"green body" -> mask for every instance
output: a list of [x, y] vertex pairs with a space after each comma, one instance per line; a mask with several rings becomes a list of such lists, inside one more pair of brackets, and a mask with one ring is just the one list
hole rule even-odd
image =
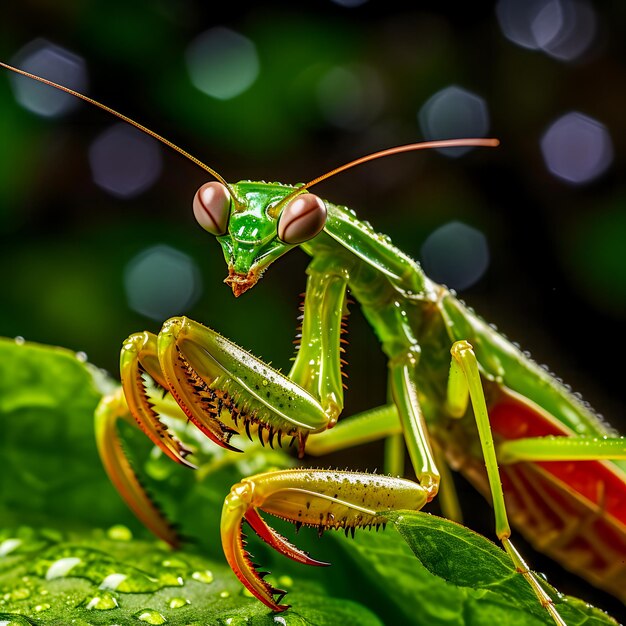
[[[403, 471], [403, 440], [406, 445], [424, 503], [437, 496], [442, 473], [437, 455], [441, 450], [453, 466], [464, 469], [474, 484], [493, 500], [496, 533], [518, 572], [522, 573], [557, 625], [565, 624], [510, 539], [511, 532], [498, 462], [515, 463], [522, 461], [604, 459], [605, 465], [594, 465], [586, 479], [575, 477], [571, 483], [540, 478], [576, 504], [583, 500], [584, 485], [594, 483], [596, 491], [576, 516], [564, 512], [554, 531], [566, 538], [605, 508], [602, 494], [611, 486], [607, 501], [620, 501], [626, 484], [626, 445], [583, 402], [462, 303], [448, 289], [430, 280], [415, 261], [348, 209], [325, 202], [326, 218], [324, 228], [299, 245], [311, 256], [303, 314], [302, 337], [298, 353], [288, 378], [318, 400], [332, 429], [343, 409], [341, 334], [346, 292], [349, 288], [375, 332], [389, 361], [389, 405], [343, 422], [339, 428], [313, 437], [307, 451], [314, 453], [319, 441], [331, 442], [327, 450], [387, 435], [387, 470], [397, 475]], [[299, 213], [294, 209], [299, 190], [276, 184], [241, 182], [231, 187], [233, 197], [227, 232], [219, 237], [230, 274], [253, 285], [272, 262], [293, 247], [279, 239], [283, 214], [290, 225]], [[603, 552], [594, 545], [579, 558], [575, 552], [544, 542], [537, 525], [528, 527], [526, 535], [567, 566], [620, 596], [623, 580], [614, 581], [610, 564], [588, 571], [586, 560]], [[254, 594], [276, 610], [282, 610], [268, 588], [262, 588], [256, 575], [237, 558], [228, 558], [235, 572]], [[522, 437], [496, 443], [492, 433], [491, 408], [508, 402], [513, 404], [502, 414], [507, 427], [519, 427]], [[236, 554], [233, 542], [245, 513], [223, 516], [223, 538], [226, 554]], [[452, 488], [441, 505], [452, 518], [461, 519]], [[368, 501], [373, 509], [380, 490], [370, 487], [361, 499], [356, 493], [352, 506]], [[279, 511], [268, 510], [298, 523], [300, 519], [281, 496]], [[292, 477], [295, 490], [316, 491], [308, 479]], [[255, 518], [251, 525], [271, 543], [277, 543]], [[618, 507], [606, 514], [606, 524], [617, 523]], [[546, 496], [544, 504], [535, 507], [535, 515], [552, 504]], [[525, 513], [516, 508], [516, 520], [522, 525]], [[274, 547], [289, 555], [291, 547]], [[315, 206], [304, 198], [299, 206]], [[616, 547], [614, 560], [619, 561], [621, 552]]]
[[[419, 401], [431, 434], [437, 438], [450, 418], [446, 405], [446, 392], [450, 360], [450, 348], [455, 341], [466, 340], [474, 347], [483, 377], [514, 391], [538, 405], [577, 435], [600, 436], [615, 434], [587, 406], [545, 370], [529, 358], [461, 302], [446, 288], [430, 280], [416, 262], [392, 244], [388, 237], [374, 231], [368, 223], [360, 221], [350, 209], [325, 202], [328, 212], [326, 227], [317, 236], [301, 245], [302, 249], [313, 258], [308, 270], [309, 275], [317, 275], [325, 285], [335, 279], [344, 280], [377, 335], [390, 362], [410, 356], [416, 360], [414, 372]], [[232, 187], [247, 208], [245, 212], [233, 213], [227, 234], [219, 238], [227, 262], [234, 264], [239, 272], [246, 273], [257, 264], [263, 264], [263, 271], [270, 263], [292, 247], [276, 239], [274, 220], [268, 217], [267, 208], [294, 191], [293, 187], [266, 183], [240, 182]], [[335, 394], [340, 386], [340, 371], [331, 363], [318, 361], [311, 368], [306, 357], [294, 366], [291, 377], [303, 384], [321, 368], [331, 369], [327, 374]], [[320, 328], [318, 340], [330, 344], [338, 338], [336, 324], [330, 323]], [[332, 321], [333, 311], [323, 311], [320, 316]], [[467, 418], [467, 429], [475, 430], [473, 418]]]
[[[158, 336], [146, 332], [133, 335], [125, 342], [120, 362], [126, 409], [120, 396], [104, 399], [97, 414], [99, 448], [109, 476], [132, 509], [157, 535], [176, 546], [176, 537], [140, 485], [117, 440], [115, 422], [130, 413], [143, 431], [174, 461], [193, 467], [185, 458], [192, 451], [168, 431], [160, 416], [160, 408], [144, 387], [145, 372], [175, 400], [179, 418], [192, 421], [206, 436], [225, 449], [238, 450], [229, 441], [234, 434], [255, 435], [262, 445], [280, 444], [284, 435], [298, 441], [300, 454], [336, 450], [372, 439], [387, 437], [387, 478], [324, 470], [278, 471], [242, 479], [227, 496], [222, 513], [221, 534], [224, 553], [235, 574], [251, 593], [275, 611], [284, 611], [283, 592], [267, 582], [246, 553], [242, 527], [244, 519], [265, 542], [288, 557], [305, 564], [322, 566], [271, 528], [259, 514], [261, 510], [298, 524], [349, 529], [385, 521], [385, 511], [406, 507], [419, 509], [438, 494], [441, 479], [446, 483], [441, 504], [449, 518], [460, 520], [458, 503], [439, 454], [442, 450], [453, 466], [464, 467], [467, 475], [493, 501], [496, 533], [517, 571], [521, 573], [558, 626], [565, 626], [557, 610], [512, 543], [498, 462], [607, 460], [590, 478], [602, 494], [606, 483], [611, 510], [600, 518], [612, 525], [626, 479], [619, 468], [626, 456], [624, 439], [604, 440], [612, 433], [575, 396], [455, 298], [450, 291], [428, 279], [418, 264], [349, 210], [303, 194], [298, 188], [266, 183], [241, 182], [218, 191], [219, 205], [200, 204], [198, 221], [219, 239], [229, 270], [227, 281], [237, 297], [254, 285], [273, 261], [299, 244], [310, 256], [299, 349], [290, 372], [284, 375], [205, 326], [183, 317], [167, 320]], [[389, 404], [336, 424], [343, 409], [342, 334], [348, 288], [360, 304], [388, 359]], [[494, 442], [489, 413], [500, 397], [518, 403], [535, 418], [535, 435]], [[588, 573], [585, 559], [600, 552], [594, 546], [584, 558], [548, 546], [546, 550], [566, 565], [619, 596], [625, 581], [613, 576], [610, 562]], [[562, 528], [582, 528], [581, 520], [595, 518], [598, 502], [590, 500], [586, 510], [575, 516], [564, 514]], [[394, 477], [402, 472], [405, 443], [417, 478], [415, 483]], [[528, 415], [505, 412], [506, 422], [527, 425]], [[566, 482], [556, 486], [563, 494], [578, 486]], [[287, 232], [297, 233], [297, 244], [285, 242]], [[532, 527], [529, 537], [539, 540], [541, 535]]]

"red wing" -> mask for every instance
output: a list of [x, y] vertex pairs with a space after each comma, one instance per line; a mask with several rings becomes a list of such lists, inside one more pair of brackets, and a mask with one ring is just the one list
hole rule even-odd
[[[555, 479], [568, 486], [570, 490], [626, 526], [626, 487], [625, 478], [619, 470], [608, 463], [595, 461], [553, 461], [533, 463]], [[499, 399], [491, 405], [489, 410], [492, 429], [497, 438], [510, 440], [524, 437], [567, 436], [573, 433], [544, 413], [540, 408], [524, 399], [509, 392], [503, 391]]]

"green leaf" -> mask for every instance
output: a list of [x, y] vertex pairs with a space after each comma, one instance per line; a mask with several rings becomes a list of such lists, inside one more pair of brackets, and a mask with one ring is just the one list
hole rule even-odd
[[[295, 607], [278, 616], [249, 596], [227, 566], [189, 552], [172, 552], [159, 543], [133, 540], [128, 529], [116, 527], [107, 534], [101, 532], [68, 536], [22, 527], [14, 531], [0, 531], [0, 553], [7, 552], [0, 560], [0, 621], [28, 618], [26, 623], [41, 624], [154, 624], [188, 625], [227, 624], [275, 625], [282, 623], [301, 626], [337, 624], [359, 626], [381, 626], [382, 622], [366, 608], [352, 601], [329, 596], [327, 592], [310, 583], [300, 583], [290, 596]], [[283, 586], [294, 585], [289, 578], [274, 581]]]
[[[511, 624], [553, 623], [546, 610], [542, 608], [529, 585], [515, 569], [507, 554], [486, 538], [457, 523], [429, 514], [411, 511], [392, 512], [389, 517], [419, 560], [424, 569], [455, 590], [447, 595], [445, 606], [454, 606], [457, 613], [463, 616], [464, 624], [482, 624], [504, 622]], [[569, 626], [586, 625], [617, 624], [607, 614], [577, 599], [560, 594], [539, 576], [538, 580], [552, 599], [561, 616]]]
[[4, 469], [0, 478], [0, 519], [4, 525], [55, 523], [67, 527], [108, 525], [122, 521], [134, 522], [110, 483], [98, 459], [94, 437], [93, 414], [101, 395], [90, 367], [69, 350], [0, 339], [0, 453]]

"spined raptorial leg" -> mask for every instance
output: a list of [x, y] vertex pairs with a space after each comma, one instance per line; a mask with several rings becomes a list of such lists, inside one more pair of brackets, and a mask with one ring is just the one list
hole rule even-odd
[[280, 603], [286, 592], [275, 588], [264, 580], [264, 573], [258, 572], [246, 551], [241, 527], [244, 519], [266, 543], [289, 558], [309, 565], [329, 565], [311, 558], [266, 524], [259, 514], [261, 510], [300, 525], [316, 527], [322, 532], [327, 529], [344, 529], [347, 533], [359, 528], [386, 523], [384, 511], [403, 509], [419, 510], [428, 500], [429, 492], [417, 483], [399, 478], [355, 472], [306, 469], [292, 469], [261, 474], [244, 479], [233, 487], [224, 504], [221, 523], [222, 544], [227, 560], [237, 576], [253, 595], [275, 611], [284, 611], [289, 606]]
[[157, 505], [153, 502], [140, 481], [131, 463], [124, 450], [118, 430], [118, 421], [124, 421], [135, 424], [129, 410], [121, 388], [114, 394], [105, 396], [97, 406], [95, 417], [96, 443], [105, 471], [127, 505], [144, 525], [158, 537], [174, 547], [179, 546], [179, 539], [176, 532], [168, 522]]
[[[242, 430], [249, 436], [256, 435], [263, 444], [297, 440], [302, 447], [309, 433], [325, 429], [328, 419], [318, 401], [288, 378], [215, 332], [187, 318], [172, 318], [166, 322], [158, 336], [147, 332], [133, 334], [124, 342], [120, 358], [122, 390], [102, 400], [96, 412], [97, 445], [106, 471], [123, 498], [140, 520], [158, 536], [172, 545], [177, 545], [176, 535], [143, 488], [124, 451], [117, 427], [120, 419], [136, 424], [169, 458], [187, 467], [195, 467], [187, 458], [191, 450], [172, 433], [161, 418], [165, 415], [191, 422], [216, 444], [229, 450], [238, 451], [229, 441]], [[156, 391], [148, 377], [157, 385]]]
[[[391, 403], [344, 418], [333, 428], [316, 435], [308, 440], [306, 449], [307, 455], [320, 456], [344, 450], [367, 443], [385, 439], [385, 462], [384, 473], [393, 476], [403, 475], [404, 469], [404, 441], [402, 427], [396, 406]], [[441, 483], [437, 499], [445, 518], [461, 523], [462, 515], [453, 479], [443, 456], [436, 447], [434, 452], [438, 470], [441, 475]], [[396, 450], [397, 443], [401, 443], [401, 451]]]
[[452, 358], [448, 386], [448, 406], [451, 414], [459, 416], [464, 414], [469, 400], [472, 406], [477, 426], [495, 512], [496, 533], [518, 572], [522, 574], [532, 588], [540, 602], [558, 625], [566, 626], [554, 605], [552, 600], [540, 585], [536, 576], [529, 568], [518, 551], [510, 540], [511, 531], [506, 510], [492, 433], [477, 359], [471, 345], [465, 341], [456, 341], [451, 350]]

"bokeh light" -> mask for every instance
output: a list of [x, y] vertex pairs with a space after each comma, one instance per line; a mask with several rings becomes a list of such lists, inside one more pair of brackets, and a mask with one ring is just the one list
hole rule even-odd
[[505, 37], [519, 46], [535, 50], [539, 49], [551, 56], [563, 61], [573, 61], [579, 58], [590, 48], [596, 37], [597, 19], [593, 7], [585, 0], [527, 0], [523, 2], [516, 0], [500, 0], [496, 7], [496, 14], [502, 31]]
[[157, 245], [142, 251], [128, 263], [124, 276], [124, 284], [128, 303], [131, 309], [151, 319], [162, 321], [174, 315], [182, 314], [196, 302], [202, 291], [201, 273], [194, 261], [187, 255], [167, 245]]
[[595, 11], [589, 2], [580, 0], [572, 1], [561, 0], [560, 4], [561, 8], [562, 26], [557, 35], [542, 47], [547, 54], [562, 61], [574, 61], [580, 58], [590, 49], [596, 38], [597, 24], [597, 19]]
[[235, 97], [246, 91], [257, 79], [260, 69], [259, 59], [255, 45], [251, 40], [237, 32], [221, 26], [209, 29], [191, 42], [186, 51], [187, 66], [192, 82], [199, 90], [212, 97], [221, 100], [227, 100]]
[[424, 269], [428, 276], [436, 281], [456, 290], [463, 290], [474, 284], [483, 276], [489, 265], [489, 250], [486, 238], [480, 231], [461, 222], [453, 221], [438, 228], [430, 234], [424, 243], [421, 250], [421, 258]]
[[155, 140], [136, 129], [124, 123], [117, 123], [99, 135], [92, 143], [89, 150], [89, 160], [94, 181], [100, 187], [115, 196], [126, 199], [134, 197], [143, 192], [155, 183], [161, 173], [162, 165], [160, 146]]
[[[477, 137], [484, 137], [489, 129], [489, 116], [487, 104], [483, 98], [462, 88], [453, 85], [445, 88], [429, 98], [420, 109], [418, 116], [419, 122], [423, 135], [427, 140]], [[439, 149], [442, 154], [451, 157], [459, 157], [474, 148], [468, 147]]]
[[336, 67], [332, 69], [322, 77], [318, 85], [317, 94], [321, 109], [328, 121], [337, 127], [349, 130], [359, 130], [365, 128], [375, 120], [383, 108], [385, 97], [384, 88], [381, 78], [376, 71], [369, 67], [359, 65], [347, 67]]
[[332, 0], [334, 3], [347, 8], [355, 8], [365, 4], [368, 0]]
[[[12, 61], [15, 66], [28, 72], [42, 77], [82, 93], [86, 92], [88, 84], [87, 70], [84, 60], [75, 54], [44, 39], [35, 39], [21, 49], [15, 56]], [[75, 109], [81, 101], [71, 95], [16, 74], [11, 74], [10, 78], [17, 101], [27, 110], [44, 117], [60, 117]]]
[[545, 132], [541, 139], [541, 150], [547, 167], [552, 174], [565, 181], [572, 184], [582, 184], [590, 182], [605, 172], [613, 160], [613, 149], [610, 136], [605, 126], [592, 118], [577, 112], [570, 112], [557, 119]]

